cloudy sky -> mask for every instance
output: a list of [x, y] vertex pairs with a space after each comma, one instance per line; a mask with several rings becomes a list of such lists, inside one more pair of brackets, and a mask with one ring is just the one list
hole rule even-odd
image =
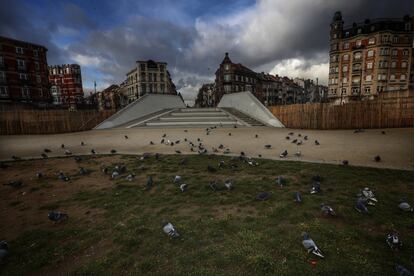
[[133, 67], [136, 60], [154, 59], [168, 62], [168, 68], [176, 85], [185, 98], [193, 98], [201, 83], [213, 81], [216, 68], [223, 58], [225, 52], [229, 52], [233, 62], [241, 63], [259, 72], [266, 72], [293, 77], [319, 78], [322, 83], [326, 83], [328, 74], [328, 52], [329, 24], [335, 11], [341, 10], [346, 24], [362, 21], [366, 18], [381, 17], [400, 17], [409, 13], [414, 14], [413, 0], [211, 0], [207, 1], [201, 0], [79, 0], [75, 1], [61, 0], [0, 0], [0, 35], [45, 45], [48, 49], [48, 64], [75, 63], [81, 64], [85, 90], [91, 91], [95, 79], [99, 90], [113, 83], [120, 83], [125, 77], [125, 73]]

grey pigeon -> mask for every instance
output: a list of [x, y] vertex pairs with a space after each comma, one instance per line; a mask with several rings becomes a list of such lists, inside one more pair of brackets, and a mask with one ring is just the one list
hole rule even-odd
[[381, 161], [381, 157], [378, 155], [374, 157], [374, 159], [376, 162], [380, 162]]
[[386, 238], [386, 241], [388, 245], [389, 245], [391, 249], [396, 250], [400, 249], [402, 246], [402, 242], [399, 238], [397, 233], [395, 232], [391, 233], [389, 233]]
[[371, 190], [367, 187], [366, 187], [361, 191], [362, 197], [363, 197], [367, 200], [367, 204], [370, 205], [375, 206], [375, 203], [378, 202], [378, 201], [375, 196], [372, 190]]
[[10, 186], [14, 188], [20, 188], [22, 185], [23, 184], [22, 181], [12, 181], [10, 182], [9, 182], [5, 184], [2, 184], [6, 186], [6, 185]]
[[82, 140], [81, 142], [81, 146], [84, 146], [85, 144]]
[[297, 139], [295, 139], [290, 143], [297, 143]]
[[297, 157], [301, 157], [301, 151], [297, 151], [297, 153], [296, 151], [294, 155]]
[[302, 242], [303, 245], [308, 252], [309, 253], [311, 253], [319, 257], [324, 258], [323, 254], [316, 244], [310, 237], [307, 233], [303, 233], [302, 236], [303, 239]]
[[154, 145], [154, 142], [152, 141], [150, 141], [150, 145]]
[[359, 212], [360, 213], [366, 214], [369, 213], [368, 209], [365, 204], [366, 204], [366, 200], [361, 198], [358, 198], [357, 202], [355, 206], [355, 210]]
[[115, 171], [112, 172], [111, 178], [114, 179], [118, 178], [120, 174], [119, 172], [115, 170]]
[[260, 164], [251, 158], [249, 157], [248, 157], [246, 161], [250, 166], [257, 166]]
[[302, 197], [300, 192], [295, 192], [295, 200], [293, 200], [297, 203], [301, 203], [302, 201]]
[[320, 145], [320, 144], [318, 140], [315, 140], [314, 144], [315, 142], [315, 145]]
[[65, 155], [72, 155], [72, 152], [70, 150], [66, 149], [65, 151]]
[[280, 158], [285, 158], [288, 154], [287, 150], [283, 151], [280, 155]]
[[115, 149], [111, 149], [110, 153], [113, 154], [115, 154], [117, 151]]
[[231, 181], [230, 180], [226, 180], [224, 183], [225, 187], [229, 190], [232, 190], [233, 189], [233, 185]]
[[130, 138], [126, 135], [124, 135], [125, 140], [126, 139], [128, 139]]
[[64, 144], [61, 144], [61, 147], [62, 149], [66, 147], [65, 146]]
[[91, 154], [94, 154], [95, 156], [96, 152], [94, 149], [93, 149], [91, 149]]
[[71, 179], [62, 172], [59, 172], [58, 178], [63, 181], [65, 181], [65, 182], [70, 180]]
[[40, 171], [36, 173], [36, 177], [38, 178], [42, 178], [43, 177], [43, 173]]
[[89, 174], [89, 171], [86, 169], [82, 167], [81, 167], [79, 171], [80, 176], [81, 175], [85, 175]]
[[180, 237], [179, 233], [178, 232], [173, 225], [169, 222], [165, 222], [167, 221], [163, 222], [163, 232], [167, 234], [170, 238], [176, 238]]
[[285, 179], [281, 176], [277, 176], [276, 180], [277, 184], [281, 187], [283, 187], [285, 183]]
[[209, 186], [213, 191], [217, 191], [221, 190], [216, 181], [211, 181], [213, 182], [210, 182]]
[[1, 241], [0, 242], [0, 264], [9, 254], [9, 247], [7, 242], [3, 240]]
[[59, 212], [60, 211], [52, 211], [48, 213], [48, 216], [49, 220], [56, 222], [60, 222], [68, 219], [69, 218], [67, 214]]
[[75, 156], [74, 159], [77, 163], [78, 162], [82, 161], [82, 158], [79, 156]]
[[47, 159], [48, 157], [49, 156], [44, 153], [41, 154], [42, 158]]
[[150, 176], [147, 178], [146, 189], [148, 190], [152, 188], [153, 186], [153, 181], [152, 176]]
[[319, 181], [314, 181], [312, 185], [310, 193], [313, 194], [319, 193], [321, 192], [320, 183]]
[[184, 184], [184, 183], [180, 185], [180, 189], [183, 193], [184, 192], [187, 190], [187, 184]]
[[224, 168], [225, 164], [225, 163], [222, 159], [219, 163], [218, 167], [220, 168]]
[[404, 267], [398, 264], [396, 264], [395, 269], [399, 276], [414, 276], [414, 273], [410, 271]]
[[52, 151], [50, 149], [46, 148], [44, 150], [45, 153], [50, 153]]
[[266, 192], [262, 192], [260, 193], [256, 196], [256, 200], [263, 201], [267, 200], [270, 196], [270, 194]]
[[413, 211], [413, 207], [407, 202], [403, 201], [401, 201], [398, 206], [402, 211], [411, 212]]
[[173, 182], [176, 184], [179, 183], [181, 183], [182, 179], [182, 177], [178, 175], [177, 174], [174, 178]]
[[336, 216], [336, 214], [332, 207], [323, 203], [321, 205], [321, 210], [323, 213], [323, 214], [327, 215]]
[[349, 165], [349, 161], [348, 160], [344, 160], [343, 159], [342, 164], [346, 166]]
[[298, 140], [297, 145], [302, 145], [303, 141], [302, 143], [302, 140]]
[[132, 182], [135, 177], [135, 175], [133, 174], [128, 174], [125, 178], [126, 180], [131, 182], [131, 180]]
[[21, 158], [17, 156], [13, 155], [12, 158], [12, 159], [16, 161], [21, 160]]
[[304, 136], [304, 140], [308, 140], [308, 136]]
[[270, 149], [272, 146], [269, 144], [265, 145], [266, 150], [267, 149]]
[[291, 138], [288, 136], [285, 137], [287, 141], [288, 140]]

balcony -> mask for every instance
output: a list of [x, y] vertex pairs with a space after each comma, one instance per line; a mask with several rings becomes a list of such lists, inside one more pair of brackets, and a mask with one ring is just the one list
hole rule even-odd
[[27, 70], [26, 66], [19, 66], [18, 64], [17, 69], [19, 71], [26, 71]]

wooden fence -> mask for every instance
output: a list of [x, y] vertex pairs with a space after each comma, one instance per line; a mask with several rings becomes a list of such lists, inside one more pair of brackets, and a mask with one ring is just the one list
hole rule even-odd
[[103, 111], [83, 110], [79, 111], [57, 110], [16, 110], [14, 111], [4, 111], [0, 112], [0, 135], [31, 134], [45, 134], [58, 133], [73, 132], [89, 130], [116, 112], [111, 110]]
[[382, 100], [354, 102], [343, 105], [335, 105], [328, 103], [299, 104], [279, 106], [272, 106], [268, 108], [287, 128], [311, 129], [345, 129], [368, 128], [387, 128], [414, 127], [414, 96], [407, 98], [398, 98]]

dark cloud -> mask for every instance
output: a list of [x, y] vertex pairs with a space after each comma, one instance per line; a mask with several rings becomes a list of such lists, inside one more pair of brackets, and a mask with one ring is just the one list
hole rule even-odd
[[88, 16], [84, 10], [77, 5], [72, 3], [65, 3], [63, 7], [63, 11], [66, 25], [70, 27], [77, 28], [87, 28], [91, 29], [97, 27], [97, 24]]

